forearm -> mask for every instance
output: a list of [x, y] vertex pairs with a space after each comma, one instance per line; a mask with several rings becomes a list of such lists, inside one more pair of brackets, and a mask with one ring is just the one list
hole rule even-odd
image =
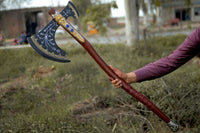
[[168, 56], [157, 61], [149, 64], [140, 69], [137, 70], [133, 73], [135, 73], [137, 78], [137, 82], [141, 82], [147, 80], [158, 78], [167, 74], [175, 70], [192, 58], [200, 51], [200, 28], [199, 28], [194, 31], [194, 32], [190, 34], [184, 42], [175, 50]]

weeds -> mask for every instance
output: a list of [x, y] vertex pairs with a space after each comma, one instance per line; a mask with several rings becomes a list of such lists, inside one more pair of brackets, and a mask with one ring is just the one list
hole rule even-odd
[[[0, 53], [1, 60], [0, 65], [0, 91], [3, 96], [0, 100], [0, 132], [35, 132], [42, 133], [49, 132], [84, 133], [125, 133], [137, 133], [150, 132], [167, 133], [169, 130], [165, 123], [160, 121], [156, 116], [143, 105], [122, 90], [114, 88], [110, 83], [106, 75], [85, 51], [80, 47], [72, 47], [68, 52], [70, 57], [71, 63], [67, 64], [53, 62], [45, 59], [36, 53], [30, 48], [14, 50], [1, 50]], [[200, 97], [200, 76], [199, 65], [189, 62], [179, 69], [168, 75], [158, 79], [135, 84], [132, 86], [144, 94], [160, 107], [162, 111], [178, 122], [182, 126], [186, 132], [197, 133], [199, 128], [200, 123], [199, 119], [200, 115], [199, 101]], [[108, 63], [120, 69], [125, 72], [130, 72], [158, 59], [167, 55], [185, 40], [185, 36], [180, 35], [171, 37], [158, 37], [150, 39], [145, 42], [141, 40], [140, 45], [133, 47], [126, 46], [122, 44], [98, 45], [94, 46], [103, 59]], [[78, 102], [80, 106], [89, 106], [92, 102], [90, 101], [91, 97], [100, 97], [98, 104], [92, 104], [93, 109], [84, 114], [84, 120], [78, 119], [74, 112]], [[20, 76], [24, 76], [23, 82], [28, 82], [20, 86], [14, 85], [12, 87], [3, 85], [6, 82], [12, 82], [15, 78]], [[46, 68], [47, 73], [40, 73], [39, 68]], [[2, 93], [2, 90], [9, 89], [6, 93]], [[86, 100], [88, 98], [88, 102], [81, 102]]]

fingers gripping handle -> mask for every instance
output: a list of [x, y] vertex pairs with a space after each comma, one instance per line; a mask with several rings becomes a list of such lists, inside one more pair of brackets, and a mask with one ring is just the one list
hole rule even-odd
[[171, 120], [168, 124], [168, 125], [173, 132], [177, 132], [179, 129], [179, 125], [173, 121]]

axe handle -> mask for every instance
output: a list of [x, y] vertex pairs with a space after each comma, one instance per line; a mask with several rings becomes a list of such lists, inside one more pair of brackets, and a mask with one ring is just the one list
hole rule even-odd
[[178, 129], [178, 125], [168, 118], [158, 107], [145, 96], [137, 91], [133, 88], [127, 83], [123, 80], [117, 75], [113, 71], [105, 62], [99, 55], [87, 39], [85, 38], [77, 31], [73, 27], [61, 14], [60, 14], [56, 16], [55, 19], [59, 25], [60, 25], [75, 39], [79, 42], [82, 46], [90, 55], [96, 62], [104, 71], [108, 76], [113, 78], [114, 79], [119, 79], [121, 80], [123, 85], [122, 87], [125, 91], [131, 95], [139, 101], [145, 105], [160, 118], [167, 123], [170, 127], [172, 131], [177, 131]]
[[114, 79], [119, 79], [121, 80], [123, 85], [122, 87], [125, 91], [131, 95], [139, 101], [145, 105], [159, 117], [164, 121], [167, 123], [171, 122], [170, 121], [170, 120], [156, 105], [150, 101], [147, 97], [140, 93], [127, 83], [117, 75], [113, 71], [105, 62], [99, 55], [87, 39], [84, 38], [85, 41], [83, 42], [79, 41], [78, 39], [74, 37], [82, 46], [90, 55], [95, 61], [104, 71], [108, 76], [113, 78]]
[[113, 78], [114, 79], [119, 79], [121, 80], [123, 85], [122, 88], [123, 89], [132, 96], [142, 103], [149, 109], [153, 112], [161, 119], [167, 123], [170, 128], [173, 132], [177, 132], [179, 130], [179, 126], [162, 112], [154, 103], [150, 101], [147, 97], [140, 93], [127, 83], [117, 75], [116, 74], [105, 62], [99, 55], [93, 47], [88, 40], [83, 37], [85, 41], [83, 42], [79, 41], [76, 37], [74, 37], [82, 46], [90, 55], [95, 61], [104, 71], [108, 76]]
[[140, 93], [127, 83], [117, 75], [113, 71], [98, 54], [96, 51], [89, 42], [85, 39], [85, 43], [83, 43], [81, 44], [90, 55], [96, 62], [104, 71], [108, 76], [113, 78], [114, 79], [119, 79], [121, 80], [123, 85], [122, 87], [125, 91], [131, 95], [139, 101], [145, 105], [159, 117], [167, 123], [171, 122], [170, 121], [170, 120], [156, 105], [150, 101], [147, 97]]

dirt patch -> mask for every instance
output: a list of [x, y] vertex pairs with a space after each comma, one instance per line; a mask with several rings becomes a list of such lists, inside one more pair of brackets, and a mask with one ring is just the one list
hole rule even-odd
[[[10, 81], [0, 84], [0, 100], [8, 93], [11, 91], [16, 90], [16, 89], [27, 88], [28, 84], [30, 83], [30, 79], [27, 78], [26, 75], [24, 75], [19, 77], [18, 77]], [[53, 72], [55, 71], [55, 67], [53, 66], [49, 68], [50, 67], [39, 66], [41, 67], [36, 68], [32, 68], [27, 71], [32, 72], [32, 77], [33, 79], [37, 79], [44, 78], [42, 77], [48, 76]]]
[[53, 72], [55, 71], [55, 67], [54, 66], [48, 67], [41, 66], [37, 68], [32, 68], [27, 71], [32, 72], [32, 78], [34, 79], [38, 79], [48, 76]]
[[105, 119], [105, 121], [108, 125], [112, 125], [115, 124], [116, 120], [121, 118], [119, 117], [122, 117], [131, 115], [135, 115], [137, 113], [133, 110], [130, 110], [130, 109], [124, 106], [119, 106], [114, 107], [110, 105], [110, 100], [112, 99], [107, 98], [97, 97], [93, 97], [83, 101], [82, 101], [76, 104], [75, 105], [73, 112], [74, 117], [78, 120], [85, 121], [89, 121], [100, 116], [101, 118]]
[[19, 77], [14, 79], [14, 80], [4, 83], [0, 84], [0, 100], [8, 93], [11, 91], [15, 90], [19, 88], [24, 88], [28, 83], [27, 79], [26, 81], [26, 76], [21, 76]]
[[199, 56], [192, 59], [191, 62], [196, 64], [200, 65], [200, 54]]
[[93, 97], [83, 101], [82, 101], [76, 104], [75, 105], [73, 112], [73, 117], [80, 122], [88, 123], [88, 124], [94, 121], [100, 117], [100, 119], [103, 119], [104, 123], [108, 126], [109, 126], [113, 127], [113, 131], [115, 130], [114, 127], [124, 121], [124, 118], [126, 119], [125, 121], [131, 121], [133, 120], [140, 121], [140, 130], [145, 133], [150, 131], [150, 129], [154, 130], [150, 121], [147, 119], [146, 118], [144, 114], [148, 114], [150, 113], [149, 111], [144, 113], [143, 110], [140, 109], [131, 105], [118, 105], [110, 105], [110, 103], [112, 99], [103, 97]]

